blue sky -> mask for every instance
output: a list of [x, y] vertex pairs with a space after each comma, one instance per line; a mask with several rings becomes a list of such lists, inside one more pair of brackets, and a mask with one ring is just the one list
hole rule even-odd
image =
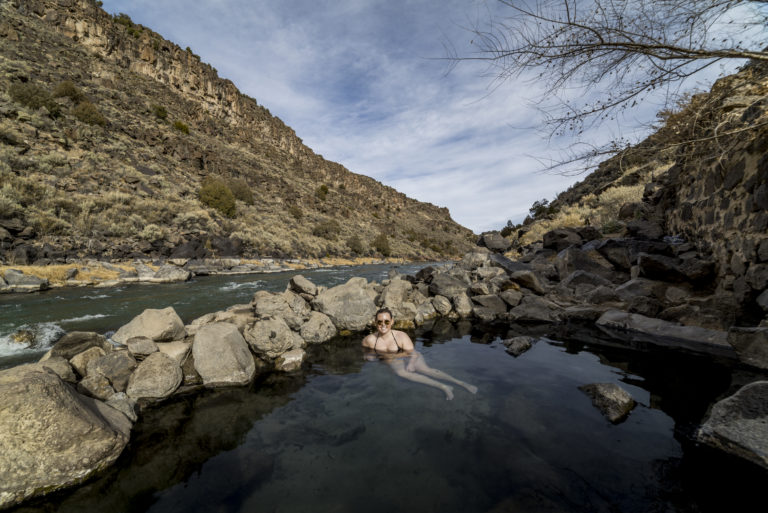
[[[102, 7], [109, 13], [123, 12], [184, 48], [188, 46], [243, 91], [290, 125], [311, 149], [357, 173], [368, 175], [414, 198], [449, 208], [454, 220], [476, 232], [502, 228], [508, 220], [521, 223], [535, 199], [551, 199], [580, 178], [541, 173], [538, 158], [556, 158], [564, 140], [552, 141], [535, 129], [541, 125], [537, 112], [527, 102], [539, 92], [535, 82], [505, 83], [496, 88], [482, 64], [463, 63], [448, 73], [444, 43], [449, 42], [462, 54], [473, 37], [465, 28], [488, 18], [497, 3], [483, 0], [204, 0], [105, 0]], [[633, 115], [638, 122], [653, 119], [655, 107], [651, 105]], [[594, 136], [599, 140], [618, 135], [607, 126]]]

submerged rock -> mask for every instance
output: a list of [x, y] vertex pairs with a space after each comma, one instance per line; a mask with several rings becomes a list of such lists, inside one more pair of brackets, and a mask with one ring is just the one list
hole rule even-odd
[[696, 439], [700, 442], [762, 466], [768, 469], [768, 381], [757, 381], [744, 386], [733, 395], [718, 402], [712, 407], [707, 419], [696, 433]]
[[0, 372], [0, 434], [0, 476], [0, 508], [12, 506], [32, 497], [45, 494], [80, 483], [93, 474], [109, 466], [117, 459], [129, 440], [131, 424], [123, 414], [101, 402], [79, 394], [52, 372], [36, 364], [19, 366]]
[[629, 393], [619, 386], [612, 383], [596, 383], [594, 384], [583, 385], [578, 388], [584, 392], [592, 399], [593, 405], [599, 409], [603, 415], [613, 423], [618, 423], [625, 419], [632, 409], [635, 407], [636, 403]]
[[300, 369], [301, 366], [306, 356], [306, 352], [302, 349], [294, 349], [281, 354], [275, 361], [275, 369], [279, 371], [290, 372]]
[[506, 352], [516, 357], [529, 350], [532, 346], [534, 339], [533, 337], [525, 336], [519, 336], [508, 339], [502, 340], [502, 344], [506, 346]]

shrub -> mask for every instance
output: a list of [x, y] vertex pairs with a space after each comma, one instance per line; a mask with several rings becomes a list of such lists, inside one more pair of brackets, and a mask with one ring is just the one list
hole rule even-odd
[[359, 255], [364, 253], [364, 247], [362, 241], [358, 235], [354, 235], [349, 239], [347, 241], [347, 245], [351, 251]]
[[372, 247], [378, 252], [387, 257], [391, 255], [391, 249], [386, 234], [381, 233], [372, 241]]
[[68, 80], [58, 84], [53, 93], [53, 98], [69, 97], [76, 105], [86, 99], [85, 94], [70, 81]]
[[165, 107], [160, 105], [152, 105], [152, 110], [157, 119], [164, 120], [168, 117], [168, 113]]
[[189, 134], [189, 126], [182, 122], [178, 120], [174, 122], [173, 127], [177, 130], [183, 133], [188, 134]]
[[337, 221], [333, 219], [329, 219], [318, 224], [313, 228], [312, 234], [315, 236], [324, 238], [328, 240], [335, 240], [337, 235], [341, 232], [341, 227]]
[[46, 90], [31, 83], [16, 83], [11, 85], [8, 91], [9, 95], [13, 101], [32, 109], [37, 110], [41, 108], [46, 108], [51, 117], [57, 117], [60, 113], [60, 107]]
[[254, 197], [251, 188], [245, 180], [241, 178], [229, 180], [227, 184], [236, 199], [242, 201], [248, 205], [254, 205]]
[[236, 216], [236, 210], [235, 197], [227, 185], [223, 180], [215, 178], [205, 179], [198, 194], [200, 201], [204, 204], [219, 211], [226, 216], [232, 218]]
[[316, 189], [315, 193], [316, 197], [322, 201], [324, 201], [329, 191], [329, 189], [327, 185], [323, 184]]
[[296, 220], [301, 220], [303, 217], [303, 212], [299, 206], [295, 205], [289, 205], [288, 210], [289, 214], [293, 216]]
[[113, 15], [113, 21], [118, 24], [122, 25], [129, 28], [133, 27], [134, 23], [128, 14], [122, 13], [118, 13], [120, 14]]
[[96, 106], [89, 101], [85, 100], [78, 104], [73, 110], [74, 116], [80, 121], [92, 125], [97, 125], [102, 126], [106, 125], [106, 120], [98, 110]]

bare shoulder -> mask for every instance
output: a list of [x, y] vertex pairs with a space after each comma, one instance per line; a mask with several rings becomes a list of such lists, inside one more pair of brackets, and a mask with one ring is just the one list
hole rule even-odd
[[405, 350], [411, 350], [414, 348], [414, 344], [408, 334], [402, 331], [397, 330], [393, 330], [397, 337], [397, 340], [403, 345]]
[[373, 346], [375, 342], [375, 336], [372, 334], [370, 334], [363, 338], [362, 342], [362, 346], [365, 347], [373, 347]]

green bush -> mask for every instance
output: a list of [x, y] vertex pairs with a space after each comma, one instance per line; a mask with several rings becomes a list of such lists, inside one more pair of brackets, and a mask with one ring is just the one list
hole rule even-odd
[[254, 200], [253, 193], [247, 182], [241, 178], [230, 179], [227, 184], [236, 199], [242, 201], [248, 205], [254, 205]]
[[352, 251], [356, 254], [361, 255], [365, 250], [362, 241], [358, 235], [354, 235], [349, 239], [347, 241], [347, 245], [351, 251]]
[[295, 205], [289, 205], [288, 210], [289, 214], [293, 216], [296, 220], [301, 220], [303, 217], [303, 212], [301, 208], [299, 206]]
[[86, 100], [78, 104], [72, 111], [75, 117], [80, 121], [89, 124], [102, 126], [106, 125], [106, 120], [102, 114], [98, 111], [97, 106]]
[[236, 216], [236, 209], [235, 196], [229, 188], [224, 180], [216, 178], [209, 178], [204, 181], [199, 191], [198, 195], [201, 202], [206, 205], [217, 210], [226, 216], [232, 218]]
[[316, 197], [322, 201], [326, 199], [329, 189], [327, 185], [323, 184], [316, 189], [315, 193]]
[[168, 113], [165, 107], [160, 105], [152, 105], [152, 110], [157, 119], [163, 120], [167, 119]]
[[32, 109], [37, 110], [41, 108], [47, 109], [51, 117], [57, 117], [60, 113], [60, 107], [46, 90], [33, 84], [28, 83], [15, 83], [11, 85], [8, 91], [9, 95], [13, 101]]
[[340, 232], [341, 228], [339, 224], [336, 220], [330, 219], [317, 224], [313, 229], [312, 234], [315, 236], [324, 238], [328, 240], [335, 240], [337, 236]]
[[174, 122], [173, 127], [177, 130], [183, 133], [188, 134], [189, 134], [189, 126], [182, 122], [178, 120]]
[[391, 255], [391, 249], [386, 234], [381, 233], [372, 241], [372, 247], [378, 252], [387, 257]]
[[70, 81], [68, 80], [58, 84], [53, 93], [53, 98], [68, 97], [76, 104], [80, 103], [86, 99], [85, 94]]
[[122, 25], [129, 28], [133, 27], [134, 23], [128, 14], [122, 13], [117, 14], [113, 14], [113, 21], [118, 24]]

